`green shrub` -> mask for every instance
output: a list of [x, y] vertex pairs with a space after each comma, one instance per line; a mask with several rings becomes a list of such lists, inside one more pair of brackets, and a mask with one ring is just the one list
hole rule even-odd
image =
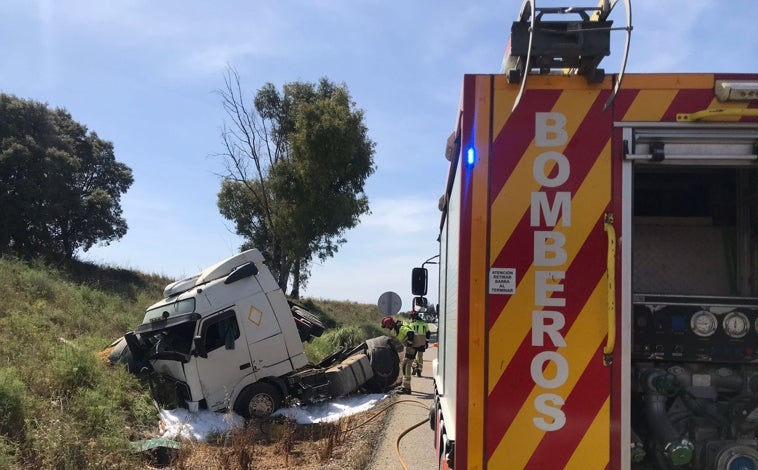
[[126, 453], [129, 447], [129, 436], [126, 416], [117, 409], [112, 399], [104, 389], [82, 389], [72, 397], [68, 408], [68, 412], [77, 424], [76, 432], [81, 438], [81, 442], [87, 442], [89, 447], [95, 449], [102, 455], [108, 455]]
[[[31, 452], [41, 468], [79, 469], [88, 467], [88, 460], [87, 455], [91, 453], [94, 446], [88, 446], [87, 441], [82, 439], [76, 428], [77, 424], [74, 419], [63, 412], [60, 408], [47, 410], [44, 414], [34, 421], [34, 425], [29, 428], [29, 438], [31, 446]], [[62, 402], [57, 402], [58, 407], [62, 406]]]
[[18, 443], [0, 435], [0, 469], [20, 468], [19, 462], [20, 452]]
[[[122, 367], [113, 367], [106, 370], [96, 390], [100, 393], [110, 408], [108, 412], [121, 415], [127, 422], [126, 426], [132, 428], [132, 437], [138, 436], [146, 429], [154, 432], [158, 421], [156, 408], [150, 396], [148, 384], [128, 372]], [[122, 435], [127, 429], [121, 428]]]
[[381, 330], [377, 328], [380, 334], [374, 334], [374, 329], [368, 324], [362, 325], [350, 325], [326, 331], [322, 336], [314, 339], [309, 343], [305, 343], [305, 352], [311, 363], [317, 363], [327, 356], [335, 352], [342, 347], [346, 349], [350, 349], [360, 344], [367, 339], [381, 335]]
[[363, 331], [358, 326], [350, 325], [329, 331], [324, 334], [322, 338], [331, 349], [335, 350], [341, 347], [348, 349], [355, 347], [366, 339], [363, 335]]
[[364, 323], [359, 326], [362, 332], [362, 335], [366, 338], [372, 338], [385, 335], [387, 331], [382, 329], [378, 321], [375, 323]]
[[103, 365], [92, 352], [73, 346], [62, 344], [60, 348], [54, 357], [50, 366], [53, 379], [53, 384], [58, 393], [65, 395], [69, 395], [78, 388], [82, 387], [91, 388], [96, 384], [103, 369]]
[[156, 411], [136, 378], [120, 368], [108, 368], [94, 359], [94, 353], [64, 345], [52, 362], [51, 369], [54, 385], [52, 394], [46, 403], [37, 402], [27, 443], [35, 460], [44, 468], [138, 468], [136, 457], [130, 453], [129, 441], [142, 438], [149, 432], [157, 431]]
[[17, 377], [15, 371], [11, 369], [4, 368], [0, 370], [0, 435], [16, 440], [23, 439], [24, 434], [25, 416], [24, 398], [25, 394], [25, 386]]
[[58, 280], [47, 270], [40, 266], [40, 267], [23, 271], [16, 280], [18, 289], [31, 299], [48, 301], [52, 300], [61, 293], [61, 286]]

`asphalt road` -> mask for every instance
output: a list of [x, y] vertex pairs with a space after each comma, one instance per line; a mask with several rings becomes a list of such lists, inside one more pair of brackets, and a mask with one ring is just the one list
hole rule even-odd
[[[432, 360], [437, 357], [437, 347], [429, 347], [424, 355], [424, 364], [421, 378], [414, 376], [411, 383], [412, 395], [397, 395], [391, 399], [396, 403], [389, 409], [385, 428], [378, 438], [380, 441], [366, 470], [437, 470], [438, 466], [434, 446], [434, 434], [429, 425], [429, 409], [434, 397], [434, 385], [431, 377], [432, 369]], [[399, 449], [400, 457], [396, 451], [396, 443], [399, 436], [405, 431], [423, 420], [423, 423], [403, 436], [400, 441]], [[432, 325], [433, 336], [429, 346], [436, 344], [436, 328]], [[405, 464], [404, 468], [401, 459]]]

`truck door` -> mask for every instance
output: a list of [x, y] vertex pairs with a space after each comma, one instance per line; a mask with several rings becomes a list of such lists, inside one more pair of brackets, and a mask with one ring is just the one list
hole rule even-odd
[[251, 365], [250, 356], [245, 337], [238, 324], [236, 314], [233, 309], [228, 309], [205, 318], [201, 323], [199, 333], [200, 338], [198, 342], [201, 350], [196, 362], [202, 389], [209, 409], [216, 410], [230, 405], [229, 400], [236, 384], [245, 376], [251, 373]]

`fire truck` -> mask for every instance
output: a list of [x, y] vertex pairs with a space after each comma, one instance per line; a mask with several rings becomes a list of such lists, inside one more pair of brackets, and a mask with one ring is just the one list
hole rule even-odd
[[[597, 66], [609, 52], [609, 9], [615, 2], [601, 2], [597, 9], [540, 9], [527, 0], [511, 29], [510, 49], [500, 74], [465, 74], [455, 128], [447, 142], [448, 176], [440, 202], [438, 358], [433, 365], [435, 396], [430, 416], [440, 469], [758, 469], [758, 74], [623, 74], [607, 74]], [[413, 295], [426, 296], [426, 267], [413, 269]], [[627, 8], [626, 42], [631, 30], [631, 12]]]

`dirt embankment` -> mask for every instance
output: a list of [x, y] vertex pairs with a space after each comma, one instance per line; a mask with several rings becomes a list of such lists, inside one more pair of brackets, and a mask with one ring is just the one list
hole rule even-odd
[[161, 465], [155, 456], [151, 463], [151, 468], [192, 469], [222, 468], [231, 470], [240, 469], [299, 469], [362, 470], [366, 469], [387, 420], [387, 412], [392, 400], [382, 401], [372, 410], [342, 419], [335, 423], [307, 425], [300, 425], [288, 420], [266, 421], [250, 421], [244, 428], [202, 443], [182, 442], [179, 450], [164, 458], [170, 460], [166, 466]]

